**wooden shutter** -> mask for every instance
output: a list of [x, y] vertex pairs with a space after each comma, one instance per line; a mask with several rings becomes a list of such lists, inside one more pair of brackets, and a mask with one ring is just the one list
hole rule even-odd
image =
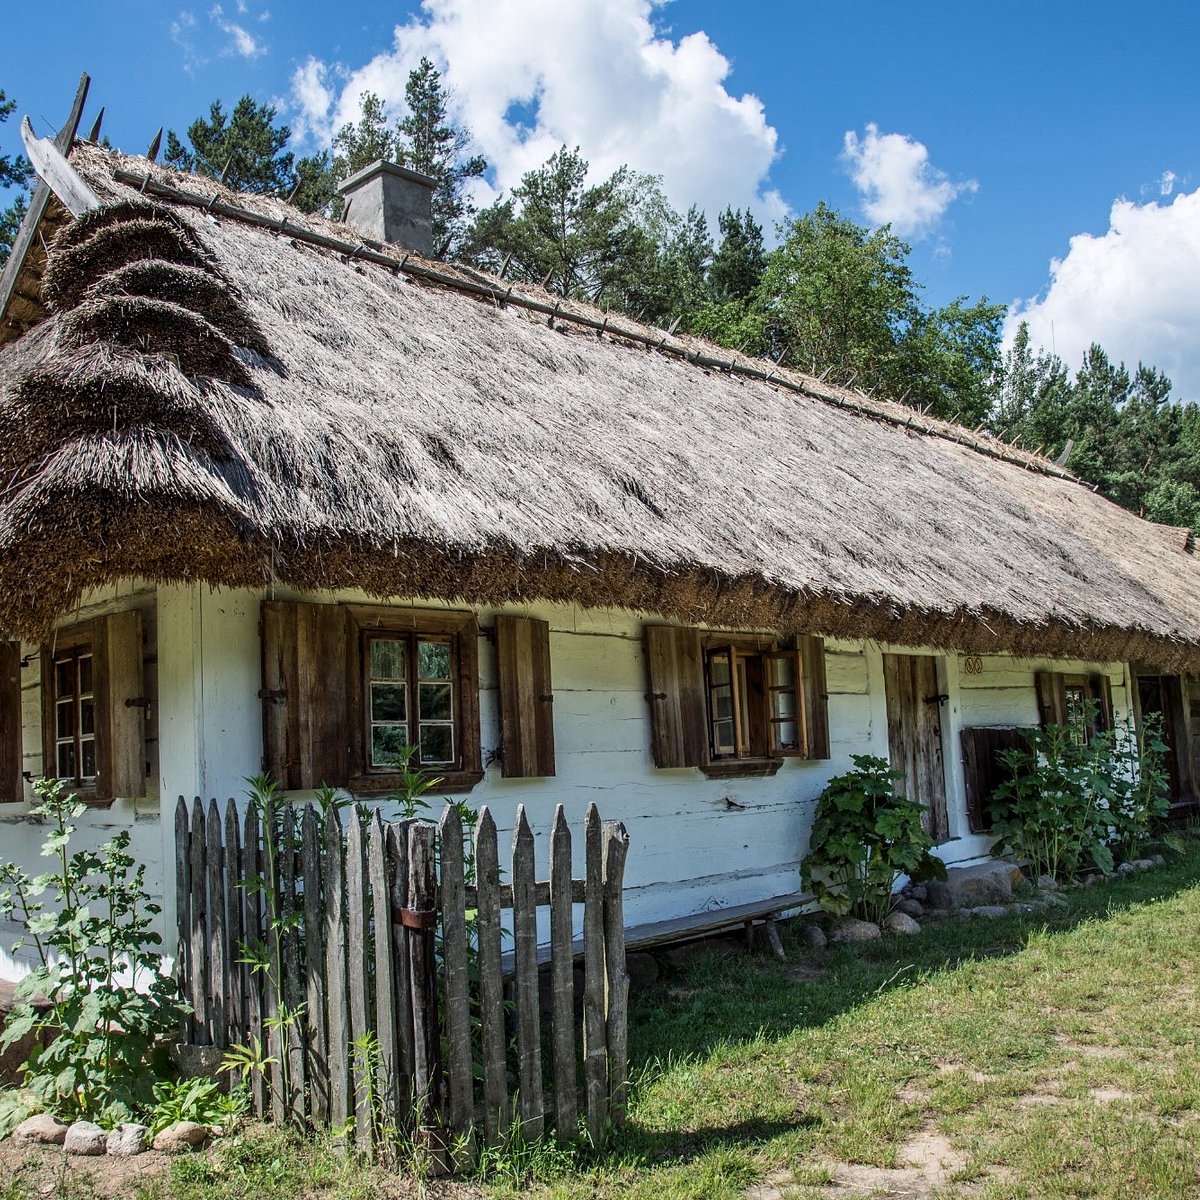
[[264, 757], [267, 772], [286, 789], [311, 789], [322, 785], [343, 786], [348, 782], [349, 717], [347, 700], [348, 656], [347, 616], [342, 606], [271, 600], [262, 605]]
[[142, 798], [146, 793], [146, 764], [145, 733], [149, 701], [144, 690], [142, 613], [135, 609], [98, 618], [94, 621], [93, 663], [96, 722], [97, 799]]
[[803, 673], [804, 703], [807, 755], [808, 759], [827, 759], [831, 757], [825, 658], [823, 639], [819, 636], [806, 635], [797, 637], [797, 648], [800, 653]]
[[21, 650], [19, 642], [0, 642], [0, 804], [24, 801], [23, 770], [23, 724], [21, 678]]
[[553, 711], [548, 622], [539, 619], [503, 615], [496, 617], [496, 627], [502, 755], [502, 773], [504, 777], [549, 777], [555, 774]]
[[1089, 695], [1096, 705], [1095, 729], [1099, 732], [1108, 732], [1114, 728], [1114, 723], [1111, 693], [1111, 685], [1108, 675], [1101, 673], [1095, 673], [1088, 676], [1088, 685]]
[[708, 737], [703, 664], [698, 630], [659, 625], [646, 625], [644, 631], [644, 644], [647, 663], [652, 736], [652, 749], [655, 765], [661, 768], [700, 766], [708, 762]]
[[1018, 728], [968, 728], [961, 732], [969, 832], [980, 833], [989, 831], [992, 826], [990, 801], [996, 788], [1011, 778], [1011, 774], [1000, 758], [1001, 752], [1024, 748], [1027, 744], [1025, 731]]
[[1063, 674], [1058, 672], [1040, 671], [1035, 674], [1035, 680], [1041, 725], [1066, 725], [1068, 721]]

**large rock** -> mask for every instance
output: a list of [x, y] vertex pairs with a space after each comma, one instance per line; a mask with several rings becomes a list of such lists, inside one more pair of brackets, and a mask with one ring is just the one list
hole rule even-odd
[[210, 1135], [208, 1127], [187, 1121], [181, 1121], [163, 1130], [154, 1138], [153, 1146], [155, 1150], [169, 1154], [177, 1154], [200, 1148], [208, 1141]]
[[913, 935], [921, 932], [921, 927], [917, 920], [898, 909], [890, 914], [883, 923], [883, 929], [890, 933], [898, 935]]
[[1019, 869], [1009, 863], [999, 862], [986, 862], [971, 866], [949, 868], [946, 884], [951, 897], [951, 908], [964, 908], [1006, 904], [1012, 901], [1014, 876], [1020, 874]]
[[1042, 891], [1056, 891], [1059, 885], [1053, 876], [1043, 874], [1037, 878], [1036, 885], [1037, 890]]
[[75, 1122], [68, 1127], [63, 1145], [67, 1153], [84, 1156], [98, 1156], [106, 1153], [107, 1145], [107, 1132], [92, 1122], [80, 1120]]
[[898, 902], [896, 906], [896, 911], [904, 914], [911, 918], [919, 918], [924, 915], [925, 910], [923, 904], [916, 899], [908, 898]]
[[1002, 917], [1009, 913], [1009, 908], [1003, 905], [981, 905], [962, 910], [974, 917], [989, 919], [994, 919]]
[[926, 898], [925, 902], [927, 909], [946, 911], [950, 911], [954, 906], [953, 896], [947, 883], [939, 880], [931, 880], [926, 885]]
[[829, 939], [833, 944], [865, 942], [878, 939], [881, 935], [880, 925], [850, 917], [840, 917], [834, 923], [831, 930]]
[[12, 1135], [13, 1141], [19, 1144], [31, 1144], [62, 1145], [66, 1138], [68, 1127], [50, 1114], [40, 1113], [27, 1118], [17, 1126]]
[[805, 924], [800, 931], [799, 938], [801, 945], [809, 949], [818, 950], [825, 950], [828, 945], [828, 939], [822, 928], [815, 924]]
[[124, 1123], [108, 1134], [106, 1144], [107, 1153], [112, 1156], [126, 1158], [144, 1153], [148, 1148], [147, 1144], [149, 1131], [147, 1126], [135, 1123]]

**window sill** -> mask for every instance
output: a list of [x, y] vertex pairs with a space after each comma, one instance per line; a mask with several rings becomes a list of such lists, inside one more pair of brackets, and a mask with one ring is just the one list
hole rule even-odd
[[770, 777], [775, 775], [783, 764], [783, 758], [742, 758], [744, 759], [717, 760], [701, 766], [700, 769], [707, 778], [718, 779], [741, 777]]
[[[389, 774], [361, 774], [351, 778], [346, 789], [356, 795], [378, 796], [400, 792], [403, 782], [401, 776]], [[440, 781], [423, 794], [443, 794], [469, 791], [484, 778], [484, 771], [468, 771], [456, 770], [434, 775]]]

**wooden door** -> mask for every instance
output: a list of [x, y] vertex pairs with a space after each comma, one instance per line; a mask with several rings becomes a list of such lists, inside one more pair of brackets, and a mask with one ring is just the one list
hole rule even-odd
[[941, 724], [941, 708], [935, 658], [930, 656], [883, 654], [890, 758], [892, 766], [903, 776], [897, 783], [907, 797], [926, 807], [921, 819], [925, 829], [939, 844], [949, 836]]
[[1169, 799], [1173, 805], [1195, 804], [1197, 796], [1195, 763], [1193, 755], [1189, 697], [1182, 677], [1138, 672], [1136, 679], [1135, 697], [1139, 722], [1143, 714], [1157, 713], [1161, 716], [1163, 739], [1167, 743], [1166, 765], [1168, 773]]

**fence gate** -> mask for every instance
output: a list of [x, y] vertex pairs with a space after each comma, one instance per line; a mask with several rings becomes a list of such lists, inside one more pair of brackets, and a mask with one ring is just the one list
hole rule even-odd
[[[536, 879], [533, 835], [523, 806], [518, 809], [511, 856], [501, 865], [495, 820], [485, 806], [469, 833], [455, 808], [447, 805], [437, 826], [418, 820], [384, 823], [376, 809], [295, 807], [281, 800], [244, 804], [194, 801], [191, 810], [181, 796], [175, 813], [179, 984], [192, 1011], [183, 1037], [194, 1045], [220, 1047], [242, 1064], [257, 1115], [335, 1130], [366, 1153], [415, 1136], [458, 1169], [470, 1163], [479, 1136], [494, 1145], [519, 1121], [529, 1139], [551, 1131], [563, 1141], [579, 1136], [581, 1110], [590, 1142], [601, 1144], [607, 1120], [622, 1124], [627, 1094], [627, 1000], [622, 893], [628, 834], [620, 823], [603, 824], [593, 804], [584, 819], [584, 877], [572, 877], [572, 832], [559, 805], [549, 837], [549, 879]], [[583, 957], [582, 1007], [576, 1005], [575, 962]], [[583, 905], [582, 939], [575, 938], [573, 910]]]

